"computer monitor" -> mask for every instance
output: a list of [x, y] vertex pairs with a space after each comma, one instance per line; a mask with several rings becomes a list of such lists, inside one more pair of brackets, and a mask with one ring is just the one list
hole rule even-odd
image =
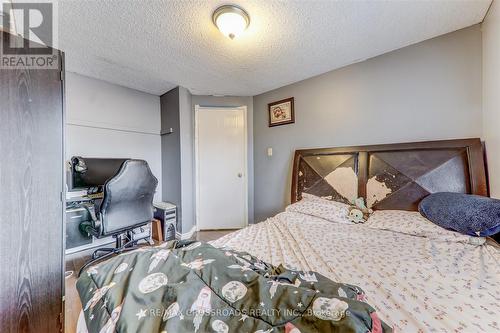
[[104, 185], [106, 181], [117, 174], [121, 166], [127, 159], [123, 158], [85, 158], [77, 156], [71, 158], [71, 183], [69, 187], [70, 190], [81, 190]]

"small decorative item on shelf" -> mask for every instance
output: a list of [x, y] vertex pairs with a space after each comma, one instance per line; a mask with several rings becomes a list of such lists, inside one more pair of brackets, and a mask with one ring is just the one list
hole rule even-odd
[[268, 104], [269, 120], [269, 127], [277, 126], [286, 124], [290, 124], [295, 122], [294, 111], [294, 98], [293, 97], [285, 99], [279, 101]]

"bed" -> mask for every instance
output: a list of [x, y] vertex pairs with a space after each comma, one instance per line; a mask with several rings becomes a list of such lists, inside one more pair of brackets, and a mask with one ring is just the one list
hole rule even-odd
[[[289, 209], [272, 218], [212, 242], [215, 246], [246, 250], [265, 261], [284, 264], [304, 270], [316, 271], [332, 279], [359, 285], [365, 289], [369, 301], [387, 323], [403, 332], [485, 332], [500, 331], [498, 316], [500, 310], [500, 248], [492, 238], [482, 245], [425, 237], [417, 237], [410, 232], [375, 229], [367, 225], [333, 223], [315, 215], [314, 209], [299, 211]], [[483, 149], [479, 139], [468, 139], [354, 147], [299, 150], [295, 153], [292, 178], [291, 201], [296, 203], [306, 193], [342, 201], [353, 195], [365, 197], [369, 206], [376, 210], [393, 210], [416, 211], [419, 201], [430, 193], [445, 191], [488, 195]]]
[[[381, 319], [400, 332], [487, 332], [500, 331], [498, 316], [500, 312], [500, 246], [492, 239], [471, 241], [471, 237], [464, 237], [443, 229], [437, 232], [415, 228], [411, 224], [420, 217], [416, 211], [419, 201], [430, 193], [445, 191], [489, 195], [482, 145], [479, 139], [467, 139], [357, 147], [296, 150], [293, 166], [291, 197], [292, 204], [283, 212], [262, 222], [225, 236], [210, 243], [217, 248], [245, 251], [273, 265], [284, 264], [287, 268], [319, 273], [333, 280], [361, 286], [365, 291], [368, 303], [374, 307]], [[315, 204], [301, 198], [311, 195], [342, 202], [358, 196], [366, 198], [367, 204], [376, 211], [372, 216], [384, 214], [380, 223], [353, 224], [332, 222]]]

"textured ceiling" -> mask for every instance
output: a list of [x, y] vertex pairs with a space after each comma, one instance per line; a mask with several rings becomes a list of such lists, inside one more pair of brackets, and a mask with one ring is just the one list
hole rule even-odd
[[481, 22], [490, 4], [491, 0], [379, 1], [287, 1], [266, 0], [230, 1], [244, 7], [251, 17], [251, 23], [244, 35], [235, 40], [226, 39], [211, 23], [212, 10], [228, 1], [162, 1], [158, 0], [144, 1], [81, 1], [59, 0], [59, 47], [66, 52], [67, 70], [154, 94], [160, 95], [178, 85], [186, 87], [194, 94], [239, 95], [255, 95], [405, 46]]

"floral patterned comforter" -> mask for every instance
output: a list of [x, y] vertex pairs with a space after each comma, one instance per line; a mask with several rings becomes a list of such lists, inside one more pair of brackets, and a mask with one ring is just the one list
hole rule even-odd
[[223, 237], [213, 242], [214, 246], [247, 251], [251, 254], [273, 264], [283, 263], [285, 267], [318, 272], [333, 280], [363, 286], [369, 303], [373, 305], [379, 316], [396, 330], [402, 332], [500, 332], [500, 248], [491, 239], [479, 246], [437, 237], [419, 237], [389, 230], [372, 229], [368, 225], [335, 223], [327, 220], [320, 214], [303, 213], [294, 209], [280, 214], [267, 220]]
[[210, 245], [197, 242], [180, 243], [170, 242], [158, 247], [145, 248], [121, 255], [90, 268], [78, 279], [77, 288], [81, 298], [86, 321], [89, 332], [109, 333], [114, 332], [213, 332], [217, 333], [240, 332], [262, 333], [281, 332], [292, 333], [325, 332], [367, 332], [380, 333], [393, 331], [385, 323], [381, 322], [373, 308], [365, 302], [364, 292], [357, 286], [334, 282], [315, 272], [289, 270], [281, 266], [272, 266], [244, 252], [218, 249]]

